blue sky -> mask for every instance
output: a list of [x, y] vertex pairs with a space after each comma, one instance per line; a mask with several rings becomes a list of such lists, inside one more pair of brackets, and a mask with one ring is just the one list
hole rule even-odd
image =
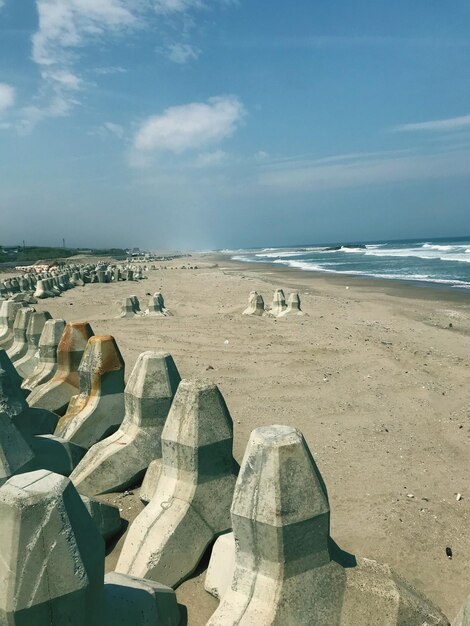
[[321, 242], [462, 235], [470, 234], [470, 4], [468, 0], [449, 3], [433, 0], [295, 2], [231, 0], [0, 0], [0, 243], [59, 244], [64, 236], [69, 245], [208, 249]]

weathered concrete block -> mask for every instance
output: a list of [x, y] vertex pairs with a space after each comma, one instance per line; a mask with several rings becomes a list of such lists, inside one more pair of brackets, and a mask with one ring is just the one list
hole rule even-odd
[[117, 432], [92, 446], [83, 460], [70, 477], [81, 494], [92, 495], [123, 490], [134, 485], [141, 479], [152, 460], [161, 458], [161, 434], [172, 402], [180, 381], [180, 376], [171, 355], [164, 353], [143, 352], [138, 358], [125, 389], [125, 415], [122, 423]]
[[120, 314], [116, 317], [121, 318], [132, 318], [139, 314], [135, 307], [135, 300], [131, 297], [127, 297], [121, 307]]
[[151, 501], [156, 491], [162, 468], [162, 464], [161, 457], [152, 461], [149, 465], [146, 472], [140, 489], [139, 496], [140, 500], [146, 504]]
[[21, 303], [25, 307], [29, 298], [26, 293], [18, 292], [11, 295], [10, 298], [13, 302]]
[[12, 294], [14, 294], [20, 292], [20, 287], [18, 281], [16, 277], [14, 277], [10, 279], [10, 290]]
[[134, 521], [130, 528], [115, 571], [159, 581], [173, 587], [194, 571], [208, 545], [217, 535], [230, 529], [230, 518], [229, 509], [238, 467], [232, 456], [233, 428], [232, 421], [224, 400], [216, 385], [206, 381], [182, 381], [176, 394], [162, 434], [162, 470], [156, 492], [149, 504]]
[[164, 317], [165, 313], [158, 298], [154, 296], [151, 296], [148, 302], [148, 306], [145, 312], [147, 316], [159, 317]]
[[107, 271], [99, 269], [101, 270], [97, 270], [97, 275], [99, 284], [100, 283], [105, 283], [107, 282], [106, 277], [106, 272]]
[[58, 344], [65, 328], [65, 321], [61, 319], [50, 319], [46, 321], [40, 337], [38, 349], [39, 349], [38, 361], [35, 368], [29, 376], [25, 377], [21, 386], [24, 389], [31, 390], [51, 380], [57, 369], [57, 356]]
[[124, 361], [113, 337], [109, 336], [94, 336], [89, 339], [79, 366], [79, 394], [71, 398], [67, 411], [59, 421], [55, 434], [86, 448], [90, 447], [119, 428], [124, 416]]
[[301, 305], [300, 298], [298, 293], [291, 293], [288, 299], [287, 308], [280, 313], [279, 317], [294, 315], [303, 316], [304, 314], [301, 309]]
[[7, 351], [7, 353], [12, 363], [13, 363], [23, 357], [26, 353], [28, 348], [26, 336], [26, 333], [29, 321], [35, 309], [31, 307], [21, 307], [17, 312], [13, 326], [13, 342], [11, 346]]
[[34, 297], [38, 299], [44, 299], [52, 296], [53, 295], [48, 288], [47, 281], [48, 280], [43, 279], [39, 279], [37, 282], [35, 291], [34, 292]]
[[3, 370], [8, 378], [9, 379], [3, 378], [3, 385], [7, 384], [7, 387], [2, 387], [2, 391], [0, 397], [0, 406], [2, 411], [6, 411], [10, 414], [12, 408], [6, 409], [4, 407], [5, 403], [8, 404], [12, 402], [16, 405], [23, 408], [27, 406], [23, 393], [19, 392], [19, 390], [22, 380], [18, 374], [7, 353], [3, 348], [0, 348], [0, 370]]
[[272, 305], [270, 312], [271, 315], [276, 316], [281, 315], [286, 308], [286, 304], [285, 297], [284, 293], [282, 289], [277, 289], [274, 293]]
[[0, 490], [0, 518], [2, 522], [0, 572], [0, 624], [20, 626], [82, 626], [86, 624], [98, 626], [99, 608], [103, 601], [103, 580], [104, 546], [103, 541], [78, 494], [68, 479], [46, 471], [38, 471], [13, 477], [6, 482]]
[[213, 546], [210, 560], [205, 579], [204, 586], [209, 593], [220, 600], [230, 588], [235, 567], [235, 556], [236, 548], [234, 534], [233, 532], [229, 532], [218, 537]]
[[48, 409], [60, 415], [64, 415], [72, 396], [78, 392], [79, 386], [79, 377], [78, 368], [89, 338], [94, 334], [89, 324], [85, 322], [70, 322], [66, 325], [58, 346], [57, 355], [57, 369], [54, 377], [44, 384], [35, 388], [28, 397], [28, 402], [31, 407], [35, 407]]
[[42, 332], [46, 322], [52, 318], [51, 314], [47, 311], [35, 312], [30, 317], [26, 333], [27, 345], [27, 350], [23, 357], [14, 362], [19, 375], [24, 379], [28, 377], [33, 372], [39, 361], [39, 343]]
[[40, 409], [31, 409], [24, 398], [24, 394], [20, 386], [21, 381], [13, 365], [4, 350], [0, 348], [0, 410], [7, 415], [25, 438], [38, 434], [47, 434], [52, 433], [57, 423], [58, 416], [49, 411]]
[[0, 488], [12, 475], [25, 472], [29, 462], [34, 458], [34, 454], [24, 438], [11, 421], [9, 417], [6, 413], [0, 412]]
[[265, 304], [262, 296], [255, 291], [250, 292], [249, 301], [248, 307], [243, 311], [243, 315], [249, 315], [262, 316], [266, 315]]
[[4, 349], [10, 348], [13, 343], [14, 338], [13, 331], [13, 327], [17, 312], [22, 306], [22, 302], [16, 302], [10, 299], [3, 301], [0, 311], [0, 347]]
[[235, 489], [231, 511], [235, 543], [225, 543], [226, 550], [235, 547], [234, 565], [229, 588], [223, 593], [232, 560], [227, 556], [211, 566], [210, 589], [223, 594], [219, 607], [208, 622], [208, 626], [282, 626], [290, 624], [298, 626], [324, 625], [349, 626], [359, 624], [363, 626], [422, 626], [426, 624], [448, 626], [448, 619], [423, 596], [403, 581], [388, 567], [366, 559], [358, 559], [341, 551], [330, 538], [330, 516], [327, 492], [320, 473], [300, 432], [286, 425], [257, 428], [251, 435]]
[[118, 507], [83, 496], [80, 496], [83, 502], [99, 531], [105, 541], [113, 537], [120, 532], [122, 524]]
[[28, 443], [34, 454], [34, 457], [24, 471], [35, 471], [41, 469], [47, 470], [65, 476], [69, 476], [85, 455], [87, 450], [71, 442], [52, 435], [41, 435], [27, 438]]
[[132, 294], [131, 299], [133, 303], [134, 309], [137, 313], [141, 313], [140, 302], [137, 296]]
[[145, 311], [146, 315], [153, 316], [171, 316], [170, 311], [166, 308], [163, 296], [160, 291], [154, 294], [149, 300], [148, 307]]
[[113, 572], [106, 575], [105, 580], [106, 608], [106, 624], [114, 626], [178, 626], [180, 622], [180, 612], [172, 589], [156, 582], [136, 578]]

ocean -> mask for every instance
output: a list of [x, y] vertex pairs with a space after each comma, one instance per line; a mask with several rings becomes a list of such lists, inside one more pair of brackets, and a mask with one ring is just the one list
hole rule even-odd
[[358, 242], [350, 244], [310, 245], [243, 250], [225, 250], [233, 260], [254, 263], [269, 263], [303, 270], [370, 277], [382, 279], [402, 280], [443, 285], [460, 289], [470, 289], [470, 235], [469, 237], [366, 242]]

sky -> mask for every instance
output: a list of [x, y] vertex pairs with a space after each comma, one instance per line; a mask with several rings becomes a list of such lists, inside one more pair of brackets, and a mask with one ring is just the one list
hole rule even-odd
[[352, 241], [470, 235], [470, 0], [373, 0], [345, 0], [280, 2], [253, 0], [0, 0], [0, 244], [57, 245], [102, 247], [113, 246], [149, 249], [219, 249]]

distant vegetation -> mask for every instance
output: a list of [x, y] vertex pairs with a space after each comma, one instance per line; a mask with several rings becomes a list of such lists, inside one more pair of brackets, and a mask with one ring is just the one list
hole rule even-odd
[[33, 262], [41, 260], [53, 260], [61, 258], [66, 258], [81, 254], [87, 254], [95, 256], [111, 256], [121, 258], [127, 257], [126, 250], [117, 248], [103, 249], [83, 249], [56, 247], [22, 246], [0, 247], [0, 263], [5, 262], [9, 263], [14, 262]]

